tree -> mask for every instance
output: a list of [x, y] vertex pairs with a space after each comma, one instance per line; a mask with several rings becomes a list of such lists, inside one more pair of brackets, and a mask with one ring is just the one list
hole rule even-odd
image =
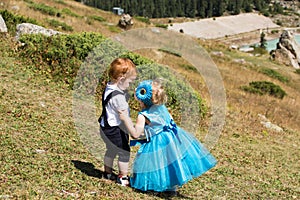
[[197, 0], [196, 5], [197, 3], [196, 7], [197, 11], [196, 15], [202, 18], [205, 18], [206, 17], [206, 13], [205, 12], [207, 8], [207, 1], [205, 0]]
[[262, 30], [262, 32], [260, 36], [260, 47], [264, 49], [266, 49], [267, 42], [265, 38], [265, 34]]

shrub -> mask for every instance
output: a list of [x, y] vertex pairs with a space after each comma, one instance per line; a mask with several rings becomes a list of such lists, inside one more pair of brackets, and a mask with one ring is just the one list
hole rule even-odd
[[296, 74], [300, 74], [300, 69], [296, 69], [295, 72]]
[[150, 24], [150, 19], [148, 17], [136, 16], [134, 18], [139, 21], [149, 24]]
[[180, 64], [180, 67], [184, 68], [186, 70], [190, 70], [195, 72], [199, 71], [192, 65], [186, 64]]
[[276, 71], [272, 69], [266, 68], [262, 68], [260, 71], [264, 74], [265, 74], [270, 77], [274, 78], [284, 83], [290, 82], [288, 81], [290, 80], [286, 77], [285, 77]]
[[178, 57], [182, 57], [182, 55], [174, 50], [172, 49], [165, 48], [161, 48], [157, 50], [173, 55]]
[[57, 9], [49, 6], [43, 3], [31, 3], [29, 6], [29, 8], [31, 8], [35, 10], [39, 11], [44, 14], [50, 15], [52, 16], [61, 17], [61, 13], [60, 10]]
[[[163, 77], [166, 81], [166, 89], [169, 100], [167, 105], [170, 109], [174, 119], [186, 125], [191, 129], [199, 124], [195, 123], [197, 115], [202, 118], [206, 115], [207, 109], [204, 102], [200, 97], [183, 78], [167, 67], [157, 64], [152, 61], [137, 54], [127, 51], [121, 44], [115, 43], [99, 34], [93, 33], [81, 33], [79, 34], [45, 36], [40, 34], [34, 35], [22, 35], [20, 41], [27, 44], [21, 48], [19, 52], [21, 56], [28, 58], [35, 64], [36, 69], [54, 79], [65, 81], [75, 90], [80, 92], [77, 96], [89, 94], [96, 93], [96, 101], [101, 99], [101, 94], [108, 79], [106, 71], [111, 61], [117, 57], [125, 57], [131, 59], [137, 66], [139, 73], [139, 79], [135, 84], [142, 80]], [[130, 105], [137, 107], [137, 102], [131, 100]], [[134, 91], [132, 88], [130, 91]], [[190, 115], [192, 113], [195, 115]]]
[[62, 11], [62, 13], [66, 14], [70, 16], [78, 18], [82, 18], [83, 17], [73, 12], [69, 9], [67, 8], [63, 8]]
[[168, 25], [162, 24], [157, 24], [154, 26], [161, 28], [167, 29], [168, 27]]
[[50, 26], [57, 28], [59, 28], [65, 31], [73, 31], [73, 28], [65, 23], [63, 22], [58, 21], [54, 19], [49, 19], [47, 20]]
[[106, 21], [106, 19], [100, 16], [90, 16], [90, 18], [97, 21], [102, 22]]
[[271, 82], [265, 81], [259, 81], [257, 82], [251, 82], [250, 81], [249, 86], [242, 86], [241, 89], [243, 89], [243, 90], [251, 93], [255, 93], [261, 95], [267, 94], [273, 96], [277, 98], [283, 99], [286, 94], [286, 93], [280, 86], [276, 85]]
[[22, 16], [15, 15], [6, 10], [0, 10], [0, 13], [5, 21], [6, 24], [8, 29], [8, 32], [11, 33], [15, 34], [16, 32], [16, 28], [17, 24], [24, 23], [30, 23], [38, 25], [42, 25], [35, 20], [36, 19], [26, 18]]
[[22, 35], [19, 41], [26, 44], [20, 50], [20, 55], [27, 58], [31, 58], [32, 61], [40, 72], [44, 73], [55, 79], [59, 80], [63, 80], [73, 86], [73, 80], [76, 75], [79, 68], [82, 62], [91, 50], [102, 41], [105, 40], [101, 34], [93, 33], [80, 33], [78, 34], [73, 34], [67, 35], [63, 34], [59, 35], [55, 35], [50, 37], [40, 34]]

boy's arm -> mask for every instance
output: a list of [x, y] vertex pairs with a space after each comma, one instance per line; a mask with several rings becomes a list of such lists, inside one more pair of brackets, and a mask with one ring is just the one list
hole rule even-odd
[[139, 114], [137, 118], [136, 124], [135, 127], [129, 115], [127, 110], [122, 110], [120, 111], [119, 112], [120, 118], [124, 123], [131, 136], [134, 138], [137, 138], [144, 133], [145, 117], [143, 115]]

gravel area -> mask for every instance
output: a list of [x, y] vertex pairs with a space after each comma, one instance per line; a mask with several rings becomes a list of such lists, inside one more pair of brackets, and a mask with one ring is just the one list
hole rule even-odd
[[184, 33], [198, 38], [207, 39], [214, 39], [244, 33], [261, 29], [274, 28], [281, 27], [274, 23], [273, 23], [271, 19], [260, 14], [250, 13], [238, 14], [240, 15], [218, 17], [214, 18], [201, 19], [197, 21], [192, 22], [176, 23], [168, 26], [168, 29], [171, 30], [178, 31], [183, 30]]

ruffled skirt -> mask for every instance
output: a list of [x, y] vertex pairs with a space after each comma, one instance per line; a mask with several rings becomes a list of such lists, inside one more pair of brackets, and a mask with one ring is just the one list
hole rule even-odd
[[157, 191], [159, 192], [173, 190], [178, 186], [181, 186], [190, 180], [201, 175], [216, 165], [217, 161], [203, 145], [192, 135], [186, 132], [178, 126], [176, 135], [172, 132], [162, 132], [151, 137], [151, 140], [147, 143], [142, 144], [137, 153], [133, 163], [131, 177], [130, 179], [131, 187], [144, 191]]

